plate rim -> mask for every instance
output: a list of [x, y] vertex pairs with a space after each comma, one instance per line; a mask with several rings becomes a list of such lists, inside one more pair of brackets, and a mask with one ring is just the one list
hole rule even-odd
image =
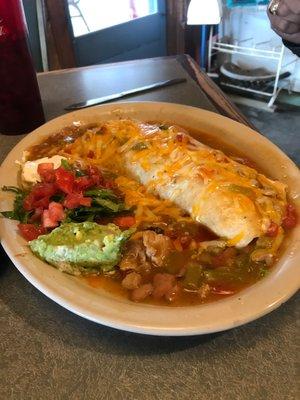
[[[122, 323], [105, 319], [100, 320], [96, 316], [88, 315], [77, 306], [71, 305], [64, 299], [51, 292], [43, 283], [37, 281], [14, 255], [7, 241], [2, 239], [1, 241], [4, 249], [13, 263], [19, 271], [32, 285], [46, 296], [61, 306], [81, 317], [85, 318], [89, 320], [113, 328], [143, 334], [161, 336], [191, 336], [211, 333], [223, 331], [246, 324], [263, 316], [274, 310], [284, 303], [298, 291], [300, 285], [295, 282], [294, 289], [282, 295], [278, 299], [267, 306], [259, 312], [257, 312], [247, 318], [231, 322], [219, 327], [213, 326], [209, 329], [193, 328], [163, 328], [151, 327]], [[41, 129], [44, 129], [45, 125], [49, 127], [58, 122], [66, 119], [66, 115], [72, 118], [76, 115], [84, 114], [90, 110], [98, 110], [130, 106], [155, 104], [165, 107], [173, 106], [188, 109], [206, 114], [213, 114], [219, 118], [228, 120], [232, 123], [241, 125], [246, 129], [253, 132], [270, 145], [273, 149], [287, 160], [291, 166], [298, 167], [279, 148], [263, 136], [249, 127], [222, 115], [194, 107], [174, 103], [158, 102], [120, 102], [107, 105], [101, 105], [89, 108], [88, 111], [84, 110], [77, 111], [57, 117], [49, 121], [29, 134], [14, 146], [1, 164], [0, 171], [6, 166], [6, 160], [10, 158], [12, 154], [20, 149], [26, 149], [24, 146], [31, 138], [38, 134]], [[250, 286], [251, 289], [259, 283]], [[239, 295], [239, 294], [229, 298], [229, 300]], [[196, 309], [197, 306], [187, 307]], [[1, 221], [1, 227], [5, 222]], [[223, 304], [226, 300], [220, 300]], [[210, 304], [218, 304], [219, 301]], [[204, 307], [204, 304], [197, 307]], [[63, 127], [67, 124], [62, 124]], [[265, 279], [259, 282], [264, 282]], [[49, 135], [48, 132], [45, 137]]]

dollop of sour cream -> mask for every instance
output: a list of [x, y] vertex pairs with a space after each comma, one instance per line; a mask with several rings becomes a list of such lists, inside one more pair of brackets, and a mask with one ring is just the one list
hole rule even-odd
[[22, 180], [28, 183], [34, 183], [41, 182], [41, 178], [37, 171], [38, 167], [39, 164], [46, 163], [53, 163], [55, 169], [59, 167], [60, 167], [62, 159], [66, 160], [66, 158], [58, 155], [55, 155], [49, 158], [47, 157], [32, 161], [27, 161], [23, 163], [21, 163], [22, 173], [21, 171], [21, 176]]

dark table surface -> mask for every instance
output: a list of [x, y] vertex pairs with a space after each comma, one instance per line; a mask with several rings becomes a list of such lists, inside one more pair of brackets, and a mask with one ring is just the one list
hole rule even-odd
[[[28, 283], [13, 265], [0, 246], [0, 399], [146, 399], [253, 400], [293, 400], [297, 398], [296, 362], [298, 361], [296, 344], [299, 296], [295, 296], [276, 311], [250, 324], [220, 334], [183, 338], [163, 338], [144, 336], [118, 331], [87, 321], [69, 312], [47, 298]], [[64, 113], [63, 107], [68, 104], [161, 80], [184, 76], [188, 79], [187, 83], [134, 97], [131, 100], [167, 101], [191, 105], [221, 113], [246, 124], [247, 120], [213, 83], [200, 71], [191, 59], [181, 56], [90, 67], [82, 69], [40, 74], [39, 81], [46, 117], [50, 119]], [[23, 136], [0, 136], [0, 161]]]

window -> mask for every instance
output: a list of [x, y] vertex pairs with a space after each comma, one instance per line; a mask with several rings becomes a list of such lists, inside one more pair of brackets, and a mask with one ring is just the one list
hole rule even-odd
[[157, 0], [68, 0], [69, 11], [71, 19], [73, 31], [75, 37], [83, 35], [136, 19], [137, 18], [143, 17], [157, 12]]

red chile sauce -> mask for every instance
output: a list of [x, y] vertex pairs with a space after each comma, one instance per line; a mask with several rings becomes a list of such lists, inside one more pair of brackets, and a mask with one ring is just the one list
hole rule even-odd
[[[256, 282], [263, 277], [274, 264], [267, 266], [261, 263], [254, 263], [249, 260], [249, 254], [255, 248], [255, 242], [243, 249], [235, 250], [230, 260], [234, 260], [227, 263], [226, 268], [218, 266], [218, 253], [211, 256], [214, 260], [212, 265], [208, 264], [204, 259], [204, 270], [209, 275], [215, 276], [215, 281], [211, 284], [212, 290], [204, 297], [191, 290], [185, 290], [182, 277], [176, 280], [181, 288], [180, 293], [170, 304], [164, 299], [154, 299], [150, 296], [142, 302], [149, 304], [179, 306], [190, 306], [210, 302], [224, 298], [237, 293]], [[102, 125], [91, 124], [84, 126], [76, 126], [66, 127], [56, 134], [49, 137], [43, 142], [31, 148], [29, 159], [33, 160], [39, 158], [54, 155], [67, 144], [74, 141], [83, 134], [87, 128], [96, 128]], [[195, 259], [193, 251], [186, 249], [180, 252], [174, 251], [167, 258], [163, 267], [157, 267], [149, 272], [142, 274], [143, 283], [151, 282], [155, 273], [169, 273], [174, 274], [189, 263], [198, 263], [202, 264], [201, 257]], [[103, 289], [113, 295], [120, 297], [130, 297], [128, 291], [122, 287], [121, 282], [125, 274], [119, 271], [111, 276], [91, 276], [78, 279], [85, 281], [88, 285], [96, 290]], [[221, 143], [214, 139], [211, 139], [208, 134], [187, 129], [191, 134], [204, 143], [211, 147], [222, 150], [229, 156], [239, 158], [239, 161], [255, 168], [255, 164], [250, 159], [246, 158], [234, 147]], [[206, 241], [216, 239], [215, 235], [211, 233], [208, 229], [196, 223], [193, 223], [192, 231], [200, 232], [201, 237], [201, 241]], [[174, 221], [169, 223], [171, 227], [177, 223]], [[194, 232], [190, 235], [194, 238]], [[186, 227], [182, 229], [186, 232]]]

